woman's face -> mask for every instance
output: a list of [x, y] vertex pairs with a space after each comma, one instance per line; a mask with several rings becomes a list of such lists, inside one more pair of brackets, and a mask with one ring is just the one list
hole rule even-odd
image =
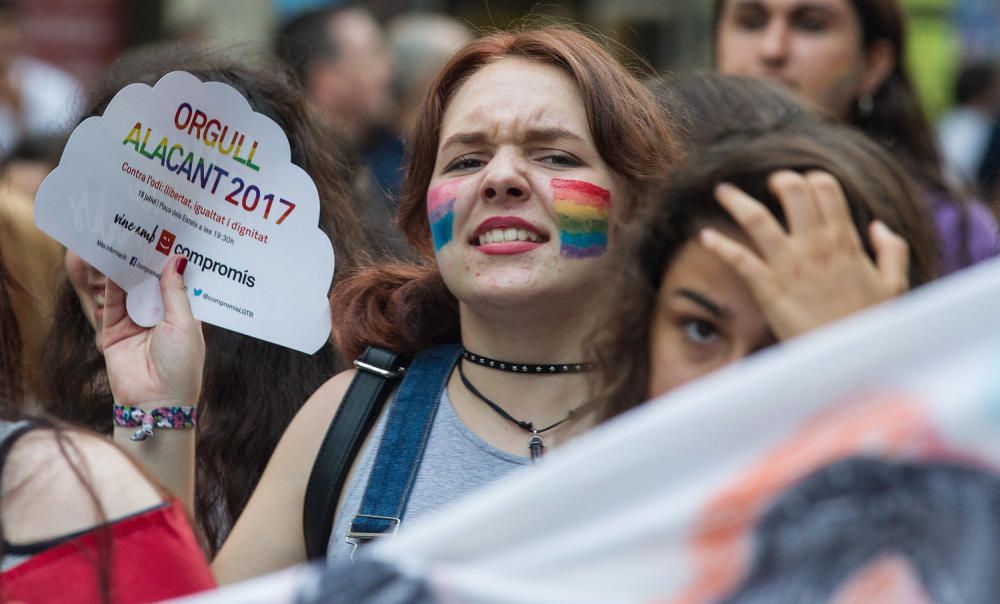
[[[650, 334], [650, 398], [659, 395], [774, 343], [775, 339], [750, 290], [738, 275], [693, 239], [684, 245], [666, 271], [658, 294]], [[730, 227], [714, 227], [729, 236], [747, 242], [746, 238]]]
[[573, 80], [559, 68], [518, 58], [505, 58], [477, 70], [454, 94], [443, 117], [434, 172], [429, 188], [427, 204], [438, 264], [448, 287], [464, 303], [523, 308], [523, 303], [549, 298], [571, 311], [593, 296], [596, 284], [594, 267], [607, 250], [610, 206], [622, 202], [618, 177], [605, 163], [594, 144], [581, 96]]
[[102, 333], [106, 277], [73, 252], [67, 249], [64, 260], [69, 279], [80, 302], [81, 307], [88, 321], [96, 331], [95, 342], [99, 350], [103, 350]]
[[871, 93], [880, 83], [871, 81], [875, 76], [868, 71], [874, 68], [863, 49], [861, 23], [849, 0], [728, 0], [723, 3], [717, 34], [717, 65], [722, 73], [768, 79], [786, 85], [802, 97], [843, 119], [849, 117], [852, 104], [864, 93]]

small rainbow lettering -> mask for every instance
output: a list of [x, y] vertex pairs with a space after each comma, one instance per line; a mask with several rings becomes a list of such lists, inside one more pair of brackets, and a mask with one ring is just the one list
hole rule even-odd
[[587, 258], [603, 255], [607, 248], [608, 219], [611, 199], [610, 191], [584, 181], [553, 178], [550, 183], [553, 190], [554, 206], [557, 215], [560, 235], [560, 255], [569, 258]]
[[454, 208], [460, 181], [450, 181], [428, 191], [427, 202], [428, 216], [435, 248], [435, 252], [439, 252], [444, 246], [451, 242], [453, 236]]

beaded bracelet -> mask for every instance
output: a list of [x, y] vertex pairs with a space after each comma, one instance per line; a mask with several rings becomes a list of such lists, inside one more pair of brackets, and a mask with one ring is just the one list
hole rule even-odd
[[131, 406], [114, 404], [114, 424], [121, 427], [139, 427], [129, 438], [134, 441], [141, 441], [153, 435], [155, 428], [181, 429], [194, 427], [197, 423], [197, 408], [188, 406], [169, 406], [147, 409]]

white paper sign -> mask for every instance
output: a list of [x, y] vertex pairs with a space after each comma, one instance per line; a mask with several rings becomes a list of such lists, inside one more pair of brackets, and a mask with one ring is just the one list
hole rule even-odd
[[163, 76], [156, 85], [130, 84], [114, 97], [103, 116], [88, 118], [74, 130], [57, 168], [43, 181], [36, 198], [36, 224], [128, 291], [127, 310], [132, 319], [144, 327], [156, 324], [164, 316], [157, 277], [171, 255], [180, 253], [190, 258], [185, 278], [194, 316], [203, 321], [305, 352], [316, 352], [328, 339], [331, 327], [327, 294], [334, 270], [334, 252], [328, 237], [318, 228], [319, 197], [312, 179], [291, 161], [287, 135], [270, 119], [254, 111], [238, 91], [220, 82], [202, 82], [189, 73], [177, 71]]

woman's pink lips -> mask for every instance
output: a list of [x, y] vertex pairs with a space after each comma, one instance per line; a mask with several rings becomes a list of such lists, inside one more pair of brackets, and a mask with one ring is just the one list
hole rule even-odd
[[491, 243], [475, 246], [475, 249], [487, 255], [507, 255], [518, 254], [530, 251], [542, 245], [542, 243], [518, 240], [518, 241]]

